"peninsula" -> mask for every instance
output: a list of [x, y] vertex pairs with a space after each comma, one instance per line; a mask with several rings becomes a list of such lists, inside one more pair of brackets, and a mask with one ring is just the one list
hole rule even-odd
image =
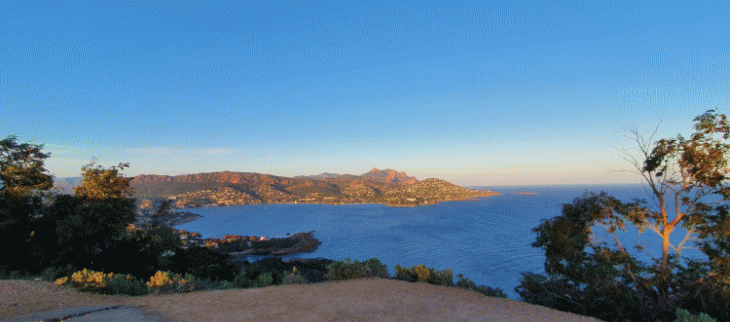
[[135, 189], [135, 196], [140, 202], [140, 208], [153, 207], [159, 200], [172, 200], [176, 208], [191, 208], [208, 206], [289, 203], [334, 204], [379, 203], [391, 206], [414, 206], [500, 195], [496, 192], [463, 188], [443, 180], [433, 178], [420, 181], [401, 172], [389, 169], [384, 170], [374, 169], [364, 174], [358, 175], [325, 173], [312, 176], [286, 177], [258, 173], [225, 171], [173, 176], [157, 175], [139, 175], [130, 182]]

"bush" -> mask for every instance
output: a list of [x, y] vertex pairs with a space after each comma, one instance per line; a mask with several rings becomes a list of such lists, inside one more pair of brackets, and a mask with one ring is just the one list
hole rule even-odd
[[171, 293], [175, 292], [180, 293], [194, 291], [194, 284], [193, 282], [194, 276], [188, 274], [186, 275], [187, 279], [182, 277], [180, 274], [175, 274], [169, 271], [163, 272], [158, 270], [154, 276], [150, 277], [150, 281], [146, 283], [146, 284], [149, 289], [150, 293]]
[[507, 297], [502, 290], [498, 288], [493, 288], [485, 286], [477, 286], [474, 282], [464, 278], [462, 274], [459, 274], [456, 286], [460, 288], [472, 290], [487, 296], [504, 298], [508, 298]]
[[453, 272], [448, 268], [442, 271], [438, 271], [432, 268], [427, 267], [423, 264], [411, 267], [406, 269], [399, 265], [396, 265], [396, 279], [412, 282], [425, 282], [436, 285], [453, 286]]
[[28, 279], [29, 276], [21, 271], [17, 270], [13, 270], [15, 271], [11, 271], [8, 277], [9, 280], [17, 280]]
[[191, 248], [181, 251], [170, 257], [171, 266], [168, 268], [181, 274], [188, 273], [202, 279], [221, 280], [233, 280], [236, 276], [236, 268], [229, 259], [229, 255], [220, 253], [203, 247], [191, 247]]
[[698, 315], [694, 315], [687, 311], [683, 309], [677, 308], [676, 311], [676, 318], [673, 322], [716, 322], [717, 320], [713, 318], [706, 314], [702, 313]]
[[236, 287], [243, 288], [247, 288], [252, 287], [252, 282], [249, 278], [247, 274], [245, 269], [242, 269], [239, 273], [233, 280], [233, 285]]
[[[105, 274], [102, 272], [98, 272], [84, 268], [83, 270], [73, 273], [70, 280], [70, 284], [81, 291], [88, 291], [101, 293], [106, 286], [106, 282], [113, 276], [113, 273]], [[59, 278], [55, 282], [56, 285], [63, 285], [69, 282], [68, 276]]]
[[135, 296], [148, 294], [149, 290], [144, 281], [133, 277], [134, 276], [128, 275], [117, 274], [106, 281], [106, 287], [101, 290], [101, 293], [111, 295], [117, 295], [122, 294]]
[[286, 273], [282, 281], [282, 284], [307, 284], [308, 280], [304, 277], [297, 271], [296, 267], [293, 267], [292, 273]]
[[367, 259], [365, 262], [353, 261], [348, 257], [345, 261], [337, 261], [330, 264], [327, 267], [328, 273], [324, 276], [329, 280], [340, 280], [375, 277], [389, 278], [389, 274], [385, 265], [384, 265], [376, 258]]
[[272, 273], [268, 272], [258, 275], [257, 279], [253, 282], [252, 287], [264, 287], [273, 285], [273, 278]]
[[51, 267], [48, 267], [41, 272], [40, 277], [43, 281], [51, 281], [49, 282], [55, 281], [57, 276], [57, 272], [55, 268]]

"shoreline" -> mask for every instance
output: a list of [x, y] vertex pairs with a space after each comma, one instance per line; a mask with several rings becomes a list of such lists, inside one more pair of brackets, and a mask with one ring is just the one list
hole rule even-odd
[[[220, 204], [208, 204], [204, 205], [179, 208], [177, 209], [185, 209], [189, 210], [201, 208], [211, 208], [231, 206], [265, 205], [355, 205], [378, 204], [390, 207], [408, 207], [431, 206], [446, 202], [473, 201], [477, 201], [483, 198], [487, 198], [495, 196], [501, 196], [505, 194], [497, 192], [491, 192], [491, 194], [487, 196], [471, 196], [463, 198], [446, 200], [440, 200], [431, 202], [419, 203], [395, 204], [384, 202], [343, 202], [339, 203], [325, 202], [286, 202], [252, 203], [242, 203]], [[189, 221], [195, 220], [193, 218]]]

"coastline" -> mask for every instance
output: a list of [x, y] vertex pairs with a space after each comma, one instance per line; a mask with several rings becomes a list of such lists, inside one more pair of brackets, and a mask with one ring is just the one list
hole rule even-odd
[[[472, 201], [477, 201], [483, 198], [487, 198], [495, 196], [502, 196], [503, 193], [488, 191], [488, 195], [474, 196], [466, 196], [462, 198], [455, 198], [440, 200], [426, 200], [423, 202], [409, 202], [401, 204], [391, 203], [383, 201], [355, 202], [319, 202], [315, 201], [309, 202], [301, 202], [297, 201], [291, 202], [271, 202], [249, 203], [237, 203], [215, 204], [193, 205], [182, 208], [183, 209], [190, 209], [207, 208], [231, 206], [258, 205], [276, 205], [280, 204], [291, 205], [346, 205], [369, 204], [379, 204], [391, 207], [410, 207], [429, 206], [439, 204], [445, 202]], [[198, 218], [196, 218], [186, 221], [173, 224], [177, 225], [191, 221]], [[196, 215], [191, 213], [189, 214]]]

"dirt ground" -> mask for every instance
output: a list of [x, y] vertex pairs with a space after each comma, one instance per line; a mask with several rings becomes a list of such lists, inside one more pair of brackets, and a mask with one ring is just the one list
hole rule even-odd
[[152, 313], [170, 321], [600, 321], [596, 319], [550, 309], [513, 300], [487, 297], [475, 292], [456, 288], [375, 278], [301, 285], [285, 285], [254, 289], [239, 289], [195, 292], [184, 294], [150, 295], [141, 297], [100, 295], [76, 292], [74, 288], [57, 286], [50, 282], [36, 281], [0, 281], [0, 319], [49, 310], [110, 304], [120, 304], [132, 306]]

